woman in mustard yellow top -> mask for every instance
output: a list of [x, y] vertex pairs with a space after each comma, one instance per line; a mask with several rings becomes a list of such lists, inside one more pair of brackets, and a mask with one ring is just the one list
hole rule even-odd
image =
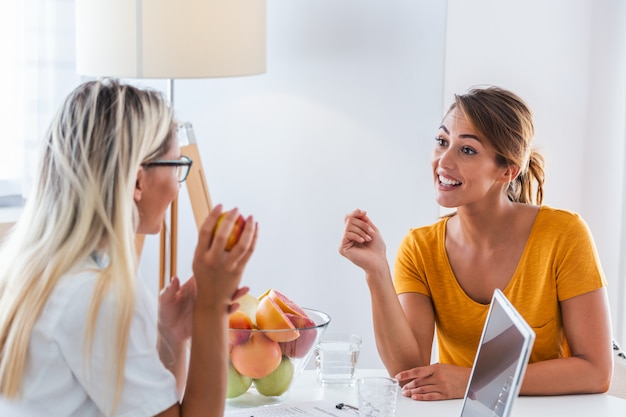
[[[375, 335], [379, 354], [389, 373], [403, 382], [403, 395], [419, 400], [433, 400], [463, 397], [494, 288], [500, 288], [535, 330], [536, 339], [521, 391], [525, 395], [544, 395], [605, 392], [608, 388], [612, 371], [611, 330], [605, 280], [592, 237], [583, 219], [575, 213], [542, 206], [544, 171], [542, 158], [531, 146], [534, 131], [531, 110], [517, 95], [496, 87], [478, 88], [456, 96], [437, 133], [432, 163], [436, 202], [443, 207], [456, 208], [455, 212], [432, 225], [411, 230], [399, 248], [392, 279], [381, 234], [366, 213], [358, 209], [347, 215], [340, 253], [365, 271], [367, 284], [371, 294]], [[430, 364], [435, 328], [439, 350], [439, 364]]]

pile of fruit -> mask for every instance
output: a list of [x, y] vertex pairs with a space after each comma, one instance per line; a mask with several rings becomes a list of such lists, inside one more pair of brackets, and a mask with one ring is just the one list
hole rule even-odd
[[229, 349], [230, 353], [227, 398], [235, 398], [246, 392], [253, 383], [259, 393], [265, 396], [280, 396], [287, 391], [294, 377], [294, 361], [305, 358], [312, 348], [319, 330], [314, 320], [309, 317], [304, 309], [276, 290], [270, 289], [257, 298], [249, 294], [239, 299], [240, 308], [229, 316]]

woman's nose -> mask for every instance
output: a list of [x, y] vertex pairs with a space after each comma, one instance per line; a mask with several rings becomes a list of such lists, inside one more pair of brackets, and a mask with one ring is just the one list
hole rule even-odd
[[440, 150], [440, 151], [436, 153], [436, 158], [438, 166], [439, 166], [443, 168], [451, 168], [455, 166], [455, 161], [454, 156], [452, 152], [451, 153], [449, 148], [444, 150]]

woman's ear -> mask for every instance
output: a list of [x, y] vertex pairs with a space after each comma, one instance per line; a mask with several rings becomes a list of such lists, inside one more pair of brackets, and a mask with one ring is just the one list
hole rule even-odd
[[136, 203], [142, 199], [142, 195], [144, 188], [144, 181], [145, 179], [143, 167], [139, 167], [137, 174], [136, 183], [134, 191], [134, 199]]
[[516, 179], [520, 172], [520, 168], [517, 166], [513, 165], [509, 165], [506, 169], [504, 173], [504, 174], [506, 178], [506, 182], [512, 182]]

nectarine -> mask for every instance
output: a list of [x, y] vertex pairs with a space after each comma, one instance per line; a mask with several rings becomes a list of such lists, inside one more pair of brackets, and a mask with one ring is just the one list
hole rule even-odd
[[268, 338], [261, 332], [251, 332], [250, 338], [245, 343], [234, 345], [231, 352], [231, 361], [235, 369], [240, 373], [251, 378], [262, 378], [268, 375], [272, 372], [280, 365], [282, 357], [281, 349], [278, 343]]
[[[242, 215], [238, 215], [236, 219], [230, 234], [229, 235], [225, 247], [225, 251], [230, 251], [238, 241], [242, 233], [245, 226], [245, 220]], [[227, 214], [226, 212], [221, 214], [217, 221], [216, 225], [213, 231], [214, 236], [216, 232]]]
[[[237, 310], [229, 315], [229, 343], [232, 345], [243, 343], [247, 341], [250, 335], [249, 330], [254, 328], [251, 318], [244, 312], [240, 310]], [[238, 331], [235, 329], [242, 329], [242, 331]]]

